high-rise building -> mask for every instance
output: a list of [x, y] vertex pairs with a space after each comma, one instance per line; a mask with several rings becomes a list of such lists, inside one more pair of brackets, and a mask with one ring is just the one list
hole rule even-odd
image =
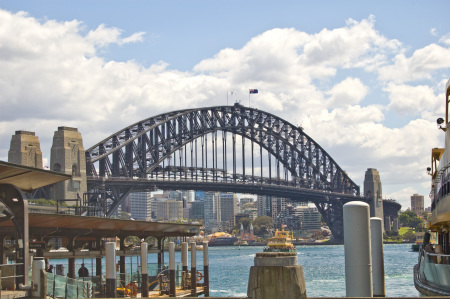
[[204, 200], [197, 200], [192, 202], [191, 206], [190, 219], [195, 220], [204, 220], [204, 215], [205, 204]]
[[236, 194], [232, 193], [220, 193], [219, 197], [220, 199], [220, 209], [221, 217], [220, 221], [222, 224], [224, 228], [232, 228], [235, 224], [235, 216], [237, 213], [237, 198]]
[[424, 195], [414, 194], [411, 197], [411, 211], [415, 212], [418, 215], [422, 215], [422, 214], [424, 211]]
[[257, 200], [258, 216], [271, 216], [275, 225], [277, 222], [277, 218], [280, 213], [285, 210], [286, 206], [286, 199], [284, 198], [274, 197], [262, 195], [258, 195]]
[[138, 220], [151, 221], [151, 192], [135, 192], [130, 194], [129, 199], [130, 210], [131, 216], [134, 219]]
[[220, 199], [220, 195], [216, 192], [210, 192], [210, 191], [204, 193], [204, 225], [208, 228], [215, 226], [221, 222]]
[[168, 220], [170, 221], [183, 219], [183, 202], [181, 201], [170, 199], [157, 199], [153, 200], [151, 204], [152, 218], [156, 220]]

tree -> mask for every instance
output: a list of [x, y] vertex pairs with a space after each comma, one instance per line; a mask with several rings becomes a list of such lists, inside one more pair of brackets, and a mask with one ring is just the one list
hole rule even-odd
[[244, 230], [248, 230], [251, 223], [251, 219], [247, 217], [244, 217], [240, 219], [233, 228], [233, 230], [239, 231], [240, 229], [241, 224], [243, 225], [244, 229]]
[[417, 227], [418, 225], [423, 224], [423, 220], [419, 217], [417, 215], [415, 212], [407, 210], [407, 211], [402, 212], [399, 216], [399, 220], [401, 225], [404, 227], [418, 228]]
[[273, 229], [273, 221], [271, 217], [267, 216], [259, 216], [253, 221], [254, 233], [256, 235], [264, 235], [268, 234], [271, 229]]

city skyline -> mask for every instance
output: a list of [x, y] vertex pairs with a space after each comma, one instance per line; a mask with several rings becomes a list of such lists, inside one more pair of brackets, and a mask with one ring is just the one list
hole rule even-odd
[[[450, 22], [445, 14], [450, 5], [444, 1], [415, 2], [405, 1], [379, 1], [375, 3], [361, 3], [357, 1], [305, 1], [272, 3], [268, 1], [200, 1], [195, 5], [188, 1], [141, 1], [123, 2], [47, 1], [43, 2], [6, 0], [0, 3], [0, 76], [0, 96], [2, 125], [0, 129], [0, 160], [7, 161], [9, 141], [16, 130], [34, 131], [39, 138], [45, 166], [49, 165], [51, 138], [59, 126], [78, 127], [87, 148], [124, 127], [148, 117], [177, 109], [232, 104], [236, 101], [274, 114], [296, 125], [302, 126], [305, 132], [323, 147], [362, 189], [365, 170], [375, 167], [380, 173], [384, 198], [392, 198], [401, 202], [403, 211], [410, 206], [410, 196], [416, 193], [425, 196], [425, 207], [429, 206], [430, 176], [425, 172], [430, 163], [431, 148], [443, 147], [444, 133], [437, 129], [436, 119], [445, 115], [445, 83], [450, 77]], [[259, 93], [249, 96], [249, 89], [257, 89]]]

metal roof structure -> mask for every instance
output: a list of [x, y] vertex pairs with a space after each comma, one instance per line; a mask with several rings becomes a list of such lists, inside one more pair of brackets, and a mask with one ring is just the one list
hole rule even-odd
[[71, 178], [71, 175], [68, 175], [57, 172], [31, 167], [24, 166], [16, 164], [0, 161], [0, 184], [11, 184], [26, 192], [30, 192], [35, 189], [55, 183], [66, 180]]
[[[201, 225], [152, 222], [94, 217], [57, 214], [28, 213], [30, 240], [39, 236], [43, 235], [55, 237], [76, 236], [110, 237], [121, 236], [136, 236], [140, 238], [145, 238], [150, 236], [159, 237], [182, 236], [192, 236], [196, 233], [191, 231], [200, 227]], [[0, 233], [15, 232], [15, 227], [8, 217], [0, 217]]]

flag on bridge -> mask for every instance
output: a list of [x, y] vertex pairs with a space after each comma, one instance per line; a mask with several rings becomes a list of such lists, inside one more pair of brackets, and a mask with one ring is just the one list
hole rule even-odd
[[257, 94], [258, 93], [258, 89], [249, 89], [249, 93], [252, 94]]

